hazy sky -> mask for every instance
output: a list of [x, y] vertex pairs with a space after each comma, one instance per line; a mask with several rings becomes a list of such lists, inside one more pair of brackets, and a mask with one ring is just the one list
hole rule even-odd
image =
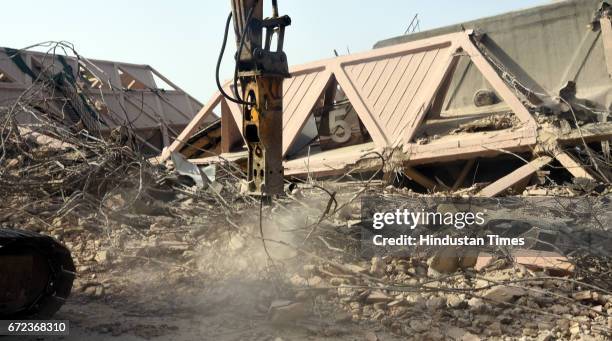
[[[89, 58], [112, 60], [151, 65], [178, 85], [205, 103], [216, 88], [214, 80], [215, 66], [222, 38], [225, 20], [230, 10], [230, 0], [199, 1], [191, 0], [160, 1], [156, 0], [125, 0], [85, 1], [81, 0], [29, 1], [3, 2], [3, 29], [0, 46], [20, 48], [46, 40], [66, 40], [72, 42], [79, 53]], [[285, 45], [290, 64], [298, 64], [333, 56], [333, 48], [345, 55], [348, 46], [351, 52], [368, 50], [379, 40], [403, 34], [414, 15], [419, 13], [421, 30], [429, 29], [528, 7], [549, 3], [551, 0], [472, 0], [468, 1], [448, 0], [423, 1], [407, 0], [279, 0], [280, 13], [292, 16], [292, 25], [288, 28]], [[233, 36], [230, 37], [221, 75], [222, 80], [231, 77], [234, 50]], [[264, 0], [267, 7], [272, 1]]]

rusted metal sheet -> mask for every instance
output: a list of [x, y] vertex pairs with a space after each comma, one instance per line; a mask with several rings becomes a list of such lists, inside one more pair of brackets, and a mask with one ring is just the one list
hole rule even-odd
[[[31, 86], [36, 75], [43, 71], [51, 75], [62, 73], [74, 79], [77, 87], [94, 100], [93, 105], [105, 124], [99, 128], [103, 134], [120, 125], [133, 127], [138, 139], [153, 152], [158, 152], [170, 145], [174, 137], [192, 121], [202, 104], [149, 65], [142, 65], [47, 54], [33, 51], [18, 51], [6, 48], [0, 48], [0, 100], [5, 105], [15, 100], [20, 94]], [[23, 115], [18, 118], [22, 123], [29, 123], [31, 119]], [[208, 117], [207, 122], [212, 122], [215, 117]]]

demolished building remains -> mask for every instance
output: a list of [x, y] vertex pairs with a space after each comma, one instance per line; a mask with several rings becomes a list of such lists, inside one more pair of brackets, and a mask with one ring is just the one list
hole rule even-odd
[[[70, 321], [70, 339], [135, 338], [139, 339], [290, 340], [611, 340], [612, 334], [612, 261], [610, 254], [612, 156], [610, 151], [612, 90], [610, 5], [599, 0], [571, 0], [378, 42], [373, 50], [295, 66], [284, 83], [283, 152], [286, 181], [283, 194], [268, 198], [245, 191], [246, 154], [243, 137], [243, 108], [216, 92], [204, 107], [150, 66], [86, 59], [64, 42], [43, 43], [49, 53], [0, 49], [0, 275], [0, 306], [0, 317], [48, 318], [61, 308], [54, 318]], [[404, 246], [387, 221], [379, 231], [374, 224], [390, 214], [398, 219], [401, 212], [456, 217], [463, 226], [422, 225], [426, 238], [493, 237], [506, 240], [523, 239], [524, 244], [498, 244], [476, 249], [453, 244]], [[469, 213], [488, 212], [483, 225], [467, 223]], [[393, 248], [378, 248], [371, 236], [379, 233]], [[53, 256], [38, 252], [32, 237]], [[225, 93], [232, 94], [232, 82], [225, 83]]]
[[[48, 90], [59, 95], [57, 100], [45, 100], [41, 110], [54, 113], [76, 129], [87, 129], [90, 133], [108, 136], [112, 130], [120, 126], [129, 127], [133, 133], [137, 143], [144, 152], [151, 155], [159, 153], [165, 146], [169, 146], [177, 135], [193, 118], [203, 105], [151, 66], [90, 59], [77, 55], [64, 55], [59, 52], [72, 52], [69, 47], [61, 47], [47, 53], [7, 48], [0, 48], [0, 102], [7, 106], [17, 102], [22, 93], [35, 85], [35, 81], [39, 79], [48, 80], [53, 86]], [[21, 113], [18, 118], [19, 123], [26, 125], [36, 123], [30, 114]], [[50, 93], [39, 94], [40, 99], [52, 97]], [[211, 122], [215, 119], [211, 117], [207, 121]]]
[[[612, 126], [608, 118], [612, 102], [612, 64], [610, 8], [605, 1], [581, 0], [557, 3], [431, 31], [418, 33], [382, 41], [371, 51], [343, 56], [292, 67], [292, 77], [284, 83], [283, 151], [286, 176], [297, 178], [340, 175], [356, 167], [362, 171], [379, 169], [381, 161], [380, 155], [386, 155], [388, 171], [412, 180], [420, 190], [441, 191], [470, 187], [474, 181], [489, 184], [478, 191], [481, 195], [494, 196], [511, 188], [520, 193], [530, 182], [532, 175], [548, 165], [554, 165], [560, 178], [580, 177], [595, 180], [610, 180], [610, 174], [601, 170], [592, 150], [600, 151], [609, 161]], [[224, 99], [220, 93], [216, 93], [162, 156], [162, 161], [178, 150], [194, 163], [204, 165], [224, 160], [236, 161], [244, 158], [240, 107]], [[217, 106], [222, 117], [212, 127], [205, 124]], [[494, 177], [483, 175], [498, 161]], [[226, 93], [231, 91], [231, 84], [226, 83]]]

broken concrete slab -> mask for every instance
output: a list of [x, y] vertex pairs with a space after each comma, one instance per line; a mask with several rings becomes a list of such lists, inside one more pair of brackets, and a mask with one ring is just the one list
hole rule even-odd
[[546, 270], [560, 275], [573, 273], [575, 269], [575, 265], [566, 257], [554, 252], [521, 250], [513, 253], [514, 261], [518, 264], [524, 265], [528, 268], [539, 270]]
[[371, 292], [370, 292], [366, 298], [366, 302], [369, 303], [385, 303], [390, 302], [394, 300], [393, 297], [390, 296], [386, 294], [379, 290], [375, 290]]
[[592, 174], [585, 168], [572, 156], [568, 153], [564, 151], [558, 151], [555, 155], [555, 157], [574, 177], [579, 178], [583, 178], [591, 180], [595, 180]]
[[484, 299], [485, 298], [496, 302], [505, 303], [509, 302], [518, 297], [524, 296], [527, 292], [523, 289], [518, 287], [510, 286], [499, 285], [487, 290], [483, 295]]
[[199, 188], [204, 188], [210, 185], [213, 180], [209, 179], [207, 175], [196, 165], [192, 163], [186, 159], [179, 153], [175, 152], [171, 154], [171, 159], [174, 165], [174, 169], [179, 174], [191, 178]]
[[427, 263], [429, 267], [428, 270], [428, 275], [432, 277], [436, 277], [440, 274], [445, 274], [452, 273], [456, 271], [460, 268], [459, 264], [460, 258], [457, 253], [458, 249], [449, 247], [440, 250], [433, 256], [428, 259]]
[[[546, 251], [528, 250], [514, 249], [510, 253], [516, 263], [524, 266], [530, 269], [541, 271], [544, 270], [549, 270], [557, 274], [569, 274], [573, 272], [575, 268], [568, 258], [559, 254], [560, 253]], [[487, 253], [481, 252], [474, 267], [475, 271], [481, 271], [493, 264], [497, 257]]]
[[589, 290], [585, 290], [587, 291], [583, 291], [575, 293], [571, 296], [575, 299], [581, 301], [589, 301], [593, 299], [593, 292]]
[[295, 302], [287, 300], [276, 300], [271, 303], [268, 313], [268, 318], [272, 323], [277, 324], [287, 324], [294, 323], [298, 321], [308, 315], [308, 310], [306, 304], [302, 302]]

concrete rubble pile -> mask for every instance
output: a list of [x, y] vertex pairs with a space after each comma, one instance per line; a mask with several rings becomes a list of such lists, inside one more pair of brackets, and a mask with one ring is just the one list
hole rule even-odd
[[[306, 77], [319, 92], [305, 97], [313, 105], [293, 104], [288, 112], [304, 121], [289, 124], [283, 132], [287, 178], [286, 193], [270, 202], [244, 194], [244, 154], [239, 125], [232, 113], [237, 109], [216, 95], [184, 130], [156, 159], [150, 159], [131, 128], [120, 125], [105, 133], [91, 127], [101, 124], [90, 111], [105, 105], [74, 105], [101, 102], [75, 87], [76, 96], [53, 97], [53, 102], [70, 104], [76, 120], [67, 121], [45, 106], [57, 85], [43, 74], [10, 105], [0, 103], [0, 227], [32, 230], [55, 237], [71, 249], [78, 275], [71, 300], [62, 311], [80, 329], [113, 336], [134, 335], [147, 339], [172, 336], [180, 327], [195, 330], [200, 323], [210, 331], [209, 338], [224, 340], [221, 330], [238, 329], [233, 339], [279, 340], [297, 338], [458, 340], [609, 340], [612, 336], [612, 257], [569, 252], [548, 258], [519, 257], [500, 249], [498, 253], [446, 256], [442, 253], [414, 256], [364, 256], [360, 253], [362, 229], [366, 227], [361, 215], [362, 197], [418, 199], [440, 197], [571, 197], [610, 202], [612, 171], [609, 145], [612, 129], [605, 109], [576, 97], [575, 83], [566, 83], [552, 113], [526, 105], [532, 97], [513, 89], [490, 67], [474, 31], [435, 36], [422, 45], [404, 45], [364, 56], [351, 56], [297, 68], [296, 79]], [[404, 98], [395, 98], [396, 105], [405, 105], [408, 119], [426, 126], [407, 128], [409, 139], [390, 128], [373, 129], [386, 114], [370, 102], [346, 104], [361, 96], [347, 85], [359, 82], [360, 69], [378, 70], [389, 82], [394, 74], [381, 72], [385, 67], [366, 64], [372, 58], [385, 61], [389, 54], [402, 53], [410, 57], [393, 59], [408, 68], [413, 57], [436, 63], [436, 55], [447, 53], [452, 60], [467, 49], [479, 69], [483, 67], [496, 89], [476, 95], [477, 104], [496, 105], [491, 98], [497, 90], [510, 107], [466, 119], [454, 117], [444, 133], [434, 133], [444, 115], [428, 120], [420, 105], [414, 107]], [[318, 136], [318, 143], [302, 143], [313, 133], [299, 131], [340, 109], [352, 127], [348, 135]], [[440, 65], [433, 77], [448, 90], [446, 76], [464, 65]], [[431, 96], [417, 99], [440, 110], [437, 85], [419, 90]], [[363, 84], [369, 91], [392, 97], [382, 86]], [[217, 104], [222, 107], [219, 121], [212, 120]], [[478, 134], [477, 142], [464, 141], [466, 134]], [[294, 88], [287, 94], [299, 98], [301, 89]], [[445, 106], [460, 111], [454, 101]], [[310, 156], [311, 147], [321, 152]]]
[[[276, 328], [300, 325], [310, 337], [350, 334], [357, 327], [370, 331], [364, 334], [367, 339], [378, 340], [380, 335], [405, 336], [436, 340], [470, 340], [520, 338], [540, 340], [577, 339], [605, 340], [610, 337], [612, 305], [610, 258], [568, 257], [573, 267], [560, 269], [535, 262], [522, 264], [501, 256], [483, 260], [476, 256], [471, 259], [391, 257], [364, 259], [355, 254], [359, 241], [354, 239], [361, 226], [358, 197], [365, 195], [418, 197], [424, 195], [386, 185], [374, 177], [358, 182], [319, 182], [288, 188], [288, 195], [261, 209], [259, 201], [241, 194], [238, 179], [242, 176], [238, 167], [218, 168], [213, 180], [206, 187], [175, 171], [175, 165], [153, 166], [135, 151], [110, 141], [94, 141], [71, 134], [51, 134], [62, 126], [47, 120], [44, 131], [24, 131], [17, 137], [12, 134], [5, 135], [6, 166], [1, 179], [3, 185], [1, 215], [2, 226], [31, 229], [54, 236], [69, 247], [77, 265], [78, 277], [73, 296], [82, 304], [111, 304], [125, 314], [171, 310], [182, 304], [195, 310], [189, 300], [199, 296], [212, 284], [233, 278], [262, 280], [273, 285], [257, 290], [257, 300], [236, 302], [227, 292], [218, 297], [221, 303], [252, 306], [257, 316]], [[170, 325], [159, 329], [139, 328], [133, 323], [105, 323], [96, 316], [74, 318], [86, 328], [117, 336], [127, 334], [148, 338], [167, 335], [173, 331]], [[263, 252], [256, 218], [260, 214], [264, 217], [263, 230], [271, 256]], [[19, 176], [22, 186], [11, 186]], [[596, 192], [588, 192], [594, 197], [608, 197]]]

